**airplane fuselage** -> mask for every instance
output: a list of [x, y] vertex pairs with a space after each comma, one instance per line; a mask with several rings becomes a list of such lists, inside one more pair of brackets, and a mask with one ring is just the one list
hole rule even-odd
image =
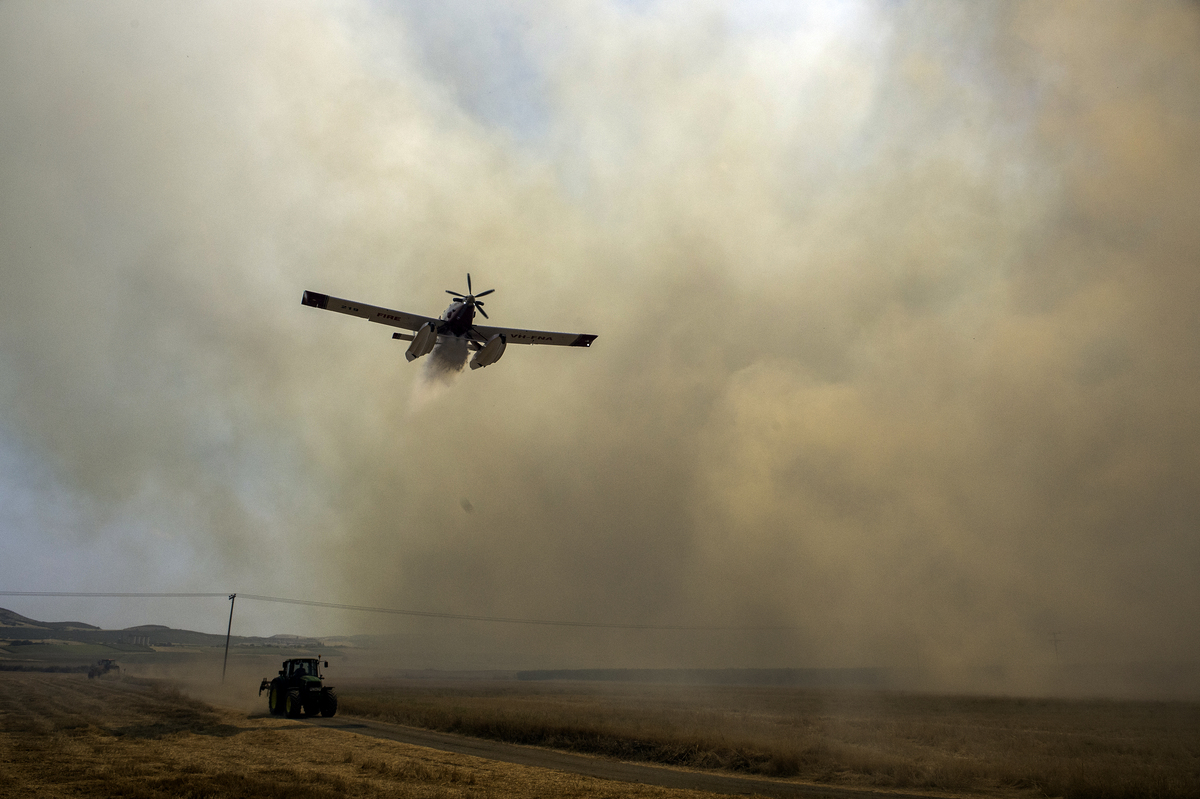
[[439, 334], [450, 334], [461, 337], [467, 335], [473, 324], [475, 316], [475, 309], [472, 304], [456, 301], [451, 303], [441, 317], [443, 324], [438, 327]]

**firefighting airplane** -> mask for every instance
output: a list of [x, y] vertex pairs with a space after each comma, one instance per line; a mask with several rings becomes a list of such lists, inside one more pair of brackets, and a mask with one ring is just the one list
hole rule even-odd
[[438, 340], [465, 339], [469, 348], [476, 352], [469, 365], [473, 370], [495, 363], [503, 354], [508, 343], [587, 347], [596, 339], [597, 335], [564, 333], [473, 325], [476, 310], [488, 319], [480, 298], [494, 292], [492, 288], [477, 295], [472, 293], [470, 274], [467, 295], [447, 290], [455, 299], [438, 319], [368, 305], [305, 290], [302, 299], [302, 305], [334, 311], [409, 330], [415, 333], [393, 333], [393, 339], [411, 341], [405, 356], [410, 362], [431, 352]]

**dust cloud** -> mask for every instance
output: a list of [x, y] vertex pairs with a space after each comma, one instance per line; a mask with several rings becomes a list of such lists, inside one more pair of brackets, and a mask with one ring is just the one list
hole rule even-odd
[[[4, 584], [31, 590], [227, 590], [483, 616], [786, 630], [597, 630], [247, 608], [242, 633], [399, 633], [430, 660], [502, 667], [888, 666], [913, 669], [946, 686], [988, 669], [1025, 688], [1057, 664], [1197, 663], [1200, 547], [1200, 323], [1200, 11], [1194, 3], [1041, 4], [835, 3], [547, 3], [516, 1], [481, 10], [471, 3], [0, 4], [0, 266], [6, 303], [0, 323], [0, 495], [11, 512], [6, 539], [35, 570], [7, 563]], [[407, 362], [388, 329], [299, 305], [305, 288], [435, 316], [467, 271], [488, 288], [492, 323], [600, 334], [590, 351], [511, 346], [499, 364], [470, 373]]]

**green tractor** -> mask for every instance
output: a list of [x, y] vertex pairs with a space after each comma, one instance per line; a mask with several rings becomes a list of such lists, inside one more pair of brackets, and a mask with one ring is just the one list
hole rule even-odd
[[108, 675], [115, 672], [115, 678], [120, 678], [120, 667], [115, 660], [109, 659], [100, 659], [88, 669], [88, 678], [91, 679]]
[[328, 667], [328, 662], [323, 663], [317, 658], [299, 658], [284, 661], [277, 677], [270, 679], [264, 678], [260, 684], [259, 695], [265, 690], [269, 690], [268, 705], [272, 714], [298, 718], [302, 715], [332, 717], [337, 712], [337, 697], [333, 688], [323, 684], [320, 666]]

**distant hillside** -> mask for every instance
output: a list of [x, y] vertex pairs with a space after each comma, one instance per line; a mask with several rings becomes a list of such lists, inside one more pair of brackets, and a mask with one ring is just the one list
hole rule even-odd
[[7, 609], [0, 608], [0, 637], [7, 632], [2, 628], [29, 628], [59, 630], [100, 630], [95, 626], [76, 621], [54, 622], [42, 622], [30, 619]]
[[[28, 618], [9, 610], [0, 608], [0, 647], [11, 647], [15, 641], [34, 643], [53, 640], [95, 644], [120, 645], [150, 648], [168, 646], [210, 647], [225, 646], [225, 636], [171, 628], [163, 625], [140, 625], [120, 630], [108, 630], [79, 622], [43, 622]], [[236, 636], [230, 638], [231, 645], [242, 647], [318, 647], [323, 645], [320, 640], [301, 636], [281, 635], [268, 638]]]

